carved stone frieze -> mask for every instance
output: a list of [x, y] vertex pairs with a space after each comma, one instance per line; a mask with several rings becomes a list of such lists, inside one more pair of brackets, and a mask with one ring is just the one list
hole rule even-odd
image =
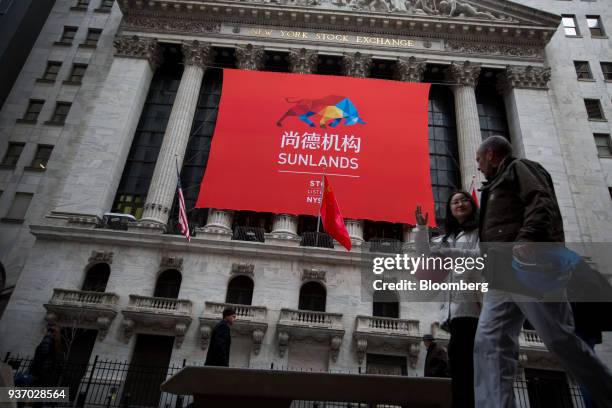
[[459, 85], [471, 86], [475, 87], [476, 86], [481, 69], [481, 65], [473, 63], [469, 61], [466, 61], [462, 63], [455, 62], [451, 63], [448, 73], [449, 79]]
[[213, 55], [213, 51], [210, 43], [206, 42], [200, 42], [193, 40], [195, 41], [187, 42], [182, 44], [182, 50], [184, 55], [184, 59], [185, 65], [195, 65], [201, 67], [205, 69], [210, 63]]
[[88, 261], [91, 264], [99, 263], [103, 263], [112, 264], [113, 260], [114, 253], [111, 251], [92, 251], [91, 255]]
[[548, 85], [551, 75], [551, 69], [547, 67], [521, 66], [508, 66], [504, 72], [498, 74], [498, 90], [502, 93], [510, 89], [516, 88], [539, 89], [548, 89]]
[[196, 20], [173, 18], [166, 18], [142, 16], [126, 15], [122, 22], [122, 30], [127, 31], [154, 32], [165, 33], [179, 33], [202, 34], [218, 33], [221, 28], [221, 24]]
[[302, 277], [302, 281], [313, 281], [326, 282], [326, 271], [318, 269], [312, 268], [308, 268], [303, 270]]
[[114, 40], [115, 50], [115, 56], [120, 57], [134, 58], [147, 59], [153, 68], [157, 67], [162, 62], [161, 52], [156, 39], [146, 38], [142, 38], [135, 35], [133, 36], [119, 36]]
[[255, 46], [251, 44], [245, 45], [240, 45], [236, 47], [236, 53], [237, 65], [239, 69], [250, 70], [259, 70], [263, 68], [265, 52], [264, 54], [264, 48], [260, 46]]
[[421, 82], [426, 68], [426, 59], [420, 59], [412, 56], [407, 58], [403, 57], [399, 58], [397, 65], [397, 79], [401, 81], [412, 82]]
[[445, 44], [445, 50], [462, 54], [472, 54], [495, 55], [514, 57], [531, 58], [536, 58], [540, 59], [544, 57], [544, 48], [535, 46], [518, 45], [474, 42], [462, 41], [447, 41]]
[[363, 54], [359, 52], [344, 55], [343, 62], [345, 74], [348, 76], [364, 78], [368, 76], [372, 65], [372, 60], [371, 55]]
[[277, 4], [281, 6], [288, 5], [314, 7], [324, 9], [332, 9], [346, 11], [353, 11], [398, 14], [425, 15], [455, 18], [467, 18], [506, 21], [514, 21], [511, 17], [498, 12], [492, 12], [481, 7], [478, 7], [463, 1], [453, 0], [246, 0], [247, 3], [265, 3], [266, 5]]
[[314, 72], [316, 68], [318, 60], [318, 55], [316, 51], [302, 48], [303, 49], [294, 49], [290, 50], [289, 55], [289, 60], [290, 68], [293, 73], [302, 73], [300, 74], [310, 73]]
[[160, 267], [162, 270], [169, 269], [175, 269], [179, 271], [182, 271], [183, 263], [183, 258], [179, 257], [162, 257]]
[[254, 276], [254, 264], [240, 263], [233, 263], [232, 265], [231, 274], [234, 275], [246, 275], [252, 277]]

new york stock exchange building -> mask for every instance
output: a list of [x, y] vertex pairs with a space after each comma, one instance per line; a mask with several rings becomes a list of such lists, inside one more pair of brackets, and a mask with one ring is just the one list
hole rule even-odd
[[[9, 361], [31, 356], [50, 322], [68, 328], [69, 360], [79, 366], [68, 383], [82, 394], [101, 389], [103, 403], [119, 405], [129, 393], [132, 405], [178, 405], [176, 397], [160, 393], [158, 384], [183, 365], [203, 364], [212, 331], [226, 305], [236, 307], [237, 321], [232, 327], [231, 367], [422, 376], [426, 352], [421, 336], [432, 333], [444, 345], [449, 334], [441, 329], [436, 302], [397, 302], [362, 296], [360, 252], [412, 247], [414, 224], [344, 218], [354, 248], [349, 252], [328, 236], [317, 232], [317, 216], [222, 208], [196, 208], [201, 182], [207, 169], [227, 72], [254, 76], [258, 72], [301, 79], [317, 77], [386, 85], [428, 84], [427, 125], [433, 213], [441, 226], [450, 192], [480, 182], [474, 154], [483, 138], [498, 134], [510, 139], [516, 155], [540, 162], [552, 175], [568, 242], [608, 242], [612, 240], [612, 151], [608, 118], [612, 117], [612, 44], [605, 32], [612, 29], [612, 1], [567, 0], [432, 0], [57, 0], [1, 112], [0, 225], [1, 287], [6, 305], [0, 321], [0, 357]], [[523, 406], [582, 406], [576, 382], [563, 370], [528, 324], [520, 334], [519, 375], [515, 389]], [[177, 169], [185, 199], [191, 235], [189, 243], [178, 227]], [[604, 333], [604, 342], [595, 349], [600, 358], [612, 365], [612, 338]], [[226, 162], [228, 181], [238, 168], [248, 174], [244, 153]], [[250, 128], [245, 111], [224, 111], [226, 122]], [[161, 367], [152, 378], [128, 367]], [[360, 198], [383, 203], [393, 197], [368, 196]], [[252, 152], [253, 172], [264, 161]], [[410, 192], [412, 185], [398, 185], [394, 189]], [[389, 122], [407, 120], [394, 115]]]

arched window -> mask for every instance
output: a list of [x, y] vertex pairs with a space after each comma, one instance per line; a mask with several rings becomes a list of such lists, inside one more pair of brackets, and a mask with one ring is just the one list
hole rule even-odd
[[178, 298], [182, 277], [180, 272], [174, 269], [170, 269], [163, 272], [158, 277], [153, 297], [175, 298], [174, 299]]
[[326, 304], [326, 290], [323, 285], [317, 282], [311, 281], [313, 282], [308, 282], [303, 285], [300, 290], [299, 301], [299, 309], [304, 310], [319, 311], [324, 312]]
[[372, 315], [376, 317], [380, 317], [399, 318], [399, 303], [396, 295], [394, 292], [386, 291], [375, 291], [373, 297], [373, 310]]
[[229, 282], [227, 291], [226, 300], [227, 303], [250, 305], [252, 304], [252, 298], [253, 294], [254, 284], [252, 279], [246, 276], [236, 276]]
[[89, 291], [104, 292], [106, 288], [110, 274], [110, 266], [105, 263], [98, 263], [89, 268], [82, 286], [82, 291]]

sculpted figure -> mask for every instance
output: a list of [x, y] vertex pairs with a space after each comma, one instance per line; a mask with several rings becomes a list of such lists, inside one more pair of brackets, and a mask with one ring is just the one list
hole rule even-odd
[[491, 19], [498, 20], [502, 20], [505, 18], [500, 18], [496, 16], [489, 12], [483, 12], [479, 11], [474, 7], [467, 3], [463, 3], [456, 0], [443, 0], [439, 2], [438, 7], [441, 13], [448, 16], [453, 17], [471, 17]]
[[405, 2], [408, 9], [408, 11], [417, 14], [422, 14], [433, 15], [438, 14], [438, 10], [436, 9], [436, 5], [434, 0], [409, 0]]

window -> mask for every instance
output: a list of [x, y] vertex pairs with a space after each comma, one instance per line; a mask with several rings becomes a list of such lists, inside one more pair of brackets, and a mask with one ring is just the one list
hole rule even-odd
[[30, 100], [29, 104], [23, 118], [20, 120], [26, 122], [35, 122], [38, 118], [44, 104], [44, 101], [40, 100]]
[[48, 145], [38, 145], [36, 151], [35, 156], [30, 166], [31, 169], [40, 170], [45, 170], [54, 146]]
[[577, 26], [576, 19], [574, 15], [563, 15], [562, 18], [562, 22], [566, 36], [577, 36], [579, 35], [579, 31]]
[[317, 282], [312, 281], [306, 283], [301, 287], [299, 297], [299, 310], [307, 310], [324, 312], [326, 304], [326, 290], [321, 284]]
[[604, 78], [607, 81], [612, 81], [612, 62], [601, 62], [601, 67]]
[[598, 16], [586, 16], [588, 26], [592, 37], [604, 37], [605, 35], [600, 17]]
[[226, 297], [226, 303], [249, 305], [253, 304], [252, 303], [253, 290], [254, 286], [253, 280], [246, 276], [238, 276], [229, 281]]
[[71, 103], [65, 102], [57, 102], [53, 115], [51, 119], [48, 123], [53, 124], [64, 124], [67, 116], [71, 107]]
[[71, 10], [87, 10], [90, 0], [76, 0], [76, 2], [75, 6], [72, 7]]
[[40, 79], [44, 81], [54, 82], [57, 78], [61, 65], [61, 62], [52, 61], [48, 61], [47, 64], [45, 71]]
[[87, 35], [87, 36], [82, 46], [91, 47], [96, 47], [102, 30], [98, 29], [89, 29]]
[[600, 101], [597, 99], [584, 99], [585, 105], [587, 111], [587, 115], [589, 120], [605, 120], [603, 112]]
[[25, 145], [24, 143], [15, 143], [11, 142], [9, 145], [1, 164], [2, 166], [11, 167], [15, 167], [17, 163]]
[[23, 221], [24, 219], [33, 196], [33, 194], [29, 193], [16, 193], [12, 204], [5, 218], [3, 218], [3, 221]]
[[181, 273], [179, 271], [171, 269], [172, 270], [167, 270], [160, 274], [157, 281], [153, 296], [155, 297], [159, 297], [177, 299], [179, 294], [180, 287], [182, 279]]
[[87, 64], [74, 64], [72, 68], [72, 71], [69, 78], [66, 82], [67, 83], [77, 84], [81, 84], [82, 80], [83, 77], [87, 68]]
[[593, 78], [588, 61], [574, 61], [574, 64], [577, 75], [577, 79], [581, 80], [582, 79], [593, 79]]
[[81, 290], [88, 291], [105, 292], [107, 284], [110, 274], [110, 266], [105, 263], [99, 263], [94, 265], [88, 270], [83, 284]]
[[74, 39], [78, 29], [77, 27], [73, 27], [65, 26], [63, 32], [59, 42], [61, 44], [71, 44]]
[[100, 7], [95, 11], [106, 12], [110, 12], [112, 8], [114, 1], [115, 0], [101, 0], [100, 5]]
[[612, 149], [610, 145], [610, 134], [605, 134], [595, 133], [594, 136], [598, 154], [599, 157], [612, 157]]

